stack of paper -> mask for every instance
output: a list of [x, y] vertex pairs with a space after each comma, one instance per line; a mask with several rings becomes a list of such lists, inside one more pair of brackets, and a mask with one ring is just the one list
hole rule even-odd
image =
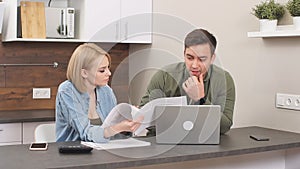
[[187, 100], [186, 96], [182, 96], [180, 97], [173, 97], [159, 98], [151, 101], [146, 104], [140, 109], [127, 103], [121, 103], [114, 107], [108, 115], [102, 125], [103, 128], [109, 127], [121, 122], [122, 121], [127, 119], [132, 120], [138, 119], [141, 116], [143, 116], [143, 122], [142, 120], [141, 125], [134, 133], [134, 135], [139, 136], [143, 135], [142, 132], [144, 132], [147, 127], [155, 125], [154, 112], [155, 107], [159, 105], [187, 105]]
[[138, 140], [133, 138], [130, 138], [126, 139], [112, 140], [107, 143], [102, 143], [86, 142], [82, 141], [81, 144], [91, 147], [98, 150], [102, 150], [113, 149], [122, 148], [137, 147], [148, 146], [152, 144], [149, 142]]

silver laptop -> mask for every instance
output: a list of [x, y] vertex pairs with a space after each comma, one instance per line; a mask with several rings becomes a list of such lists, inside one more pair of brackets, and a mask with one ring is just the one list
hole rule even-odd
[[155, 115], [156, 133], [156, 142], [163, 144], [219, 144], [220, 140], [220, 125], [221, 113], [219, 105], [189, 105], [181, 106], [168, 105], [164, 106], [156, 106], [154, 111]]

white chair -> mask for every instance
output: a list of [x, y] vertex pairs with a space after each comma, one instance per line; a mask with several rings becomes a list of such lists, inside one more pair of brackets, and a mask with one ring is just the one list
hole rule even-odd
[[38, 125], [35, 129], [34, 138], [35, 136], [35, 142], [55, 142], [56, 140], [55, 123], [50, 123], [52, 124], [42, 124]]

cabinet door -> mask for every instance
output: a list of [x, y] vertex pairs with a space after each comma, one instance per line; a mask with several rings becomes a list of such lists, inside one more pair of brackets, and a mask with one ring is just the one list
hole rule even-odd
[[152, 37], [152, 0], [121, 0], [121, 41], [127, 43], [151, 43]]
[[21, 123], [6, 123], [4, 124], [0, 124], [0, 145], [18, 144], [21, 144], [22, 142], [22, 131], [21, 127], [22, 127]]
[[69, 5], [75, 8], [76, 12], [75, 13], [76, 23], [75, 27], [79, 29], [78, 34], [78, 38], [85, 41], [96, 42], [110, 42], [137, 43], [151, 43], [152, 37], [152, 0], [115, 0], [111, 1], [103, 0], [82, 0], [80, 1], [69, 1]]
[[103, 42], [117, 42], [119, 38], [120, 30], [120, 25], [119, 21], [120, 17], [120, 0], [106, 1], [108, 0], [81, 0], [79, 1], [69, 1], [70, 5], [75, 8], [76, 28], [80, 29], [79, 30], [79, 39], [82, 39], [86, 41]]
[[34, 132], [36, 127], [41, 124], [56, 123], [52, 121], [48, 121], [50, 122], [29, 122], [23, 123], [23, 144], [30, 144], [30, 143], [35, 141], [34, 136]]
[[17, 11], [18, 1], [16, 0], [3, 0], [2, 2], [6, 3], [5, 4], [4, 16], [3, 21], [2, 39], [5, 40], [9, 40], [18, 38], [17, 37]]

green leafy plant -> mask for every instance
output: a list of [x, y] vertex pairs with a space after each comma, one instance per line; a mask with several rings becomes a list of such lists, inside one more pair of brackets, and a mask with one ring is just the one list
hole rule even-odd
[[253, 13], [251, 13], [259, 19], [265, 19], [274, 20], [282, 18], [285, 12], [284, 5], [278, 4], [280, 3], [275, 3], [275, 1], [274, 0], [270, 0], [268, 1], [262, 2], [254, 7], [255, 8], [252, 8]]
[[287, 10], [288, 10], [291, 15], [291, 16], [296, 17], [296, 16], [300, 16], [300, 0], [289, 0], [286, 5]]

